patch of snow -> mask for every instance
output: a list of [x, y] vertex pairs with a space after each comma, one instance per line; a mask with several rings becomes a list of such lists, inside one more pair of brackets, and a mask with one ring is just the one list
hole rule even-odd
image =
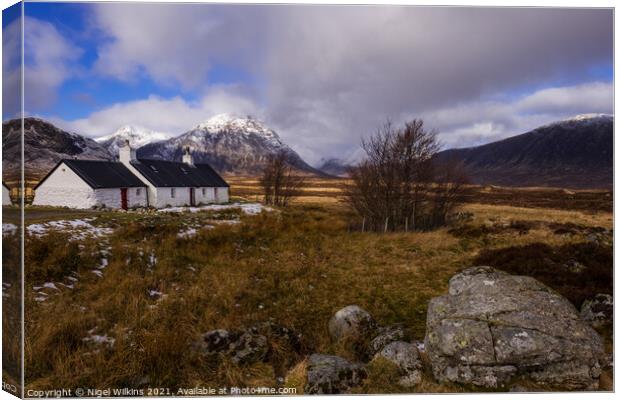
[[549, 124], [542, 126], [544, 127], [559, 126], [563, 126], [567, 127], [572, 125], [576, 123], [584, 124], [596, 124], [602, 122], [610, 121], [613, 122], [614, 116], [610, 114], [603, 114], [592, 113], [588, 114], [580, 114], [568, 119], [553, 122]]
[[85, 342], [90, 342], [92, 343], [105, 345], [109, 347], [113, 347], [116, 339], [107, 335], [103, 335], [91, 334], [91, 335], [82, 339]]
[[9, 223], [3, 223], [2, 226], [2, 234], [4, 235], [8, 235], [12, 234], [17, 231], [17, 227], [15, 224]]
[[204, 211], [213, 211], [230, 210], [239, 209], [247, 215], [256, 215], [264, 211], [270, 212], [274, 210], [271, 207], [265, 206], [259, 203], [232, 203], [230, 204], [212, 204], [199, 207], [172, 207], [158, 210], [161, 212], [189, 212], [194, 213]]
[[40, 237], [51, 231], [69, 231], [73, 234], [71, 240], [82, 240], [91, 237], [101, 238], [110, 234], [113, 232], [113, 228], [97, 227], [89, 223], [93, 219], [77, 219], [75, 220], [65, 220], [53, 221], [37, 224], [31, 224], [26, 227], [26, 230], [28, 234]]
[[47, 282], [42, 285], [43, 288], [48, 288], [52, 289], [59, 290], [57, 286], [52, 282]]
[[197, 233], [197, 229], [193, 228], [188, 228], [187, 230], [181, 231], [177, 234], [177, 237], [182, 238], [189, 238], [194, 237]]
[[108, 259], [106, 258], [102, 258], [100, 262], [99, 269], [103, 269], [107, 267], [109, 264]]
[[90, 271], [99, 277], [102, 277], [103, 275], [103, 273], [99, 270], [92, 270]]

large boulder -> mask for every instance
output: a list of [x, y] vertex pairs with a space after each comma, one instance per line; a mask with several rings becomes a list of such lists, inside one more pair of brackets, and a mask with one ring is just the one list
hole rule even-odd
[[613, 297], [608, 294], [598, 294], [593, 298], [587, 300], [582, 304], [580, 314], [583, 319], [591, 324], [593, 327], [598, 328], [613, 324]]
[[313, 354], [308, 358], [307, 377], [307, 383], [304, 390], [306, 394], [337, 394], [346, 393], [352, 388], [360, 384], [367, 375], [367, 372], [362, 364], [352, 363], [342, 358], [337, 356], [318, 354]]
[[386, 359], [396, 365], [399, 369], [401, 373], [401, 377], [398, 382], [400, 386], [409, 387], [413, 387], [420, 383], [422, 378], [422, 363], [418, 349], [414, 344], [401, 341], [396, 341], [387, 345], [379, 352], [375, 355], [375, 359], [381, 357]]
[[472, 267], [452, 277], [449, 284], [449, 294], [432, 299], [428, 307], [425, 345], [435, 379], [494, 388], [502, 387], [515, 378], [531, 380], [537, 384], [544, 384], [563, 389], [597, 389], [600, 372], [600, 359], [603, 355], [603, 346], [599, 335], [581, 319], [573, 305], [560, 295], [533, 278], [524, 276], [515, 276], [487, 267]]

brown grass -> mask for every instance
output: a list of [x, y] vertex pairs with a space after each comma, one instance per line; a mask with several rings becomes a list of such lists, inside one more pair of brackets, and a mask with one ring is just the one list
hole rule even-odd
[[[194, 352], [192, 344], [206, 331], [217, 328], [237, 329], [270, 319], [301, 333], [305, 355], [317, 352], [346, 355], [328, 340], [327, 322], [337, 309], [355, 303], [368, 310], [382, 324], [404, 323], [418, 341], [424, 337], [427, 302], [433, 297], [445, 293], [449, 277], [462, 268], [470, 266], [483, 250], [543, 242], [550, 246], [574, 245], [584, 239], [578, 235], [556, 235], [544, 224], [518, 236], [509, 231], [492, 232], [481, 236], [455, 236], [446, 229], [423, 233], [373, 234], [347, 231], [350, 214], [336, 203], [298, 205], [275, 213], [242, 218], [243, 223], [202, 230], [194, 238], [184, 239], [176, 235], [187, 224], [204, 225], [216, 217], [212, 214], [169, 214], [101, 213], [93, 223], [117, 227], [110, 239], [111, 255], [102, 279], [88, 270], [97, 258], [98, 242], [85, 240], [78, 255], [72, 246], [61, 246], [63, 235], [49, 237], [49, 245], [31, 238], [26, 245], [29, 281], [26, 292], [26, 387], [34, 389], [69, 387], [159, 387], [228, 386], [273, 385], [279, 373], [270, 362], [239, 366], [221, 358], [208, 358]], [[474, 224], [518, 215], [517, 220], [540, 220], [546, 223], [571, 220], [590, 225], [610, 227], [611, 216], [604, 213], [589, 215], [576, 211], [522, 210], [504, 206], [472, 206]], [[48, 279], [57, 280], [73, 272], [79, 272], [79, 281], [73, 290], [62, 288], [45, 302], [36, 302], [32, 286]], [[358, 390], [364, 393], [397, 392], [385, 365], [372, 365], [369, 380]], [[287, 376], [287, 385], [303, 387], [305, 365], [292, 358]], [[450, 392], [469, 389], [436, 384], [428, 372], [418, 392]], [[82, 340], [94, 334], [115, 338], [113, 347]], [[151, 289], [164, 293], [164, 297], [150, 296]]]

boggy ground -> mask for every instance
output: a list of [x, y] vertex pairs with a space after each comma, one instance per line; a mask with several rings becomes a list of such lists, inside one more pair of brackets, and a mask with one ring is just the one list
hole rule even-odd
[[[590, 229], [599, 231], [612, 229], [612, 215], [607, 212], [514, 207], [509, 205], [468, 204], [462, 209], [472, 217], [454, 226], [430, 232], [385, 234], [349, 232], [350, 213], [336, 202], [318, 204], [303, 202], [286, 209], [253, 216], [234, 211], [187, 213], [137, 213], [101, 212], [78, 216], [89, 225], [88, 234], [77, 235], [71, 227], [29, 235], [26, 245], [26, 389], [85, 388], [168, 388], [175, 394], [177, 388], [247, 386], [276, 386], [274, 365], [260, 362], [240, 367], [225, 359], [198, 355], [193, 344], [206, 331], [219, 328], [231, 330], [270, 320], [300, 332], [304, 353], [293, 360], [284, 386], [296, 387], [301, 394], [304, 386], [304, 357], [314, 352], [348, 355], [330, 343], [326, 324], [334, 312], [346, 305], [357, 304], [370, 312], [380, 324], [404, 323], [418, 340], [423, 340], [428, 299], [446, 293], [448, 279], [459, 270], [485, 261], [510, 272], [531, 274], [563, 293], [578, 287], [580, 296], [569, 298], [579, 306], [581, 299], [599, 292], [611, 292], [612, 279], [599, 279], [599, 275], [612, 276], [612, 251], [609, 243], [595, 244], [596, 261], [591, 261], [579, 246], [588, 246]], [[355, 391], [361, 393], [389, 393], [405, 391], [395, 384], [395, 371], [383, 363], [372, 363], [369, 378]], [[587, 268], [575, 278], [551, 279], [546, 269], [550, 264], [560, 269], [562, 249], [574, 249], [577, 260]], [[532, 262], [525, 270], [509, 262], [511, 250], [534, 248], [523, 257], [549, 257], [552, 264]], [[476, 389], [438, 384], [427, 371], [423, 381], [414, 391], [431, 392], [471, 391]], [[30, 208], [37, 224], [49, 219], [76, 220], [75, 213], [52, 212]], [[602, 381], [602, 389], [611, 389], [611, 375], [607, 371]], [[610, 349], [611, 333], [603, 331]], [[567, 226], [574, 229], [570, 234], [558, 229]], [[595, 274], [594, 284], [585, 277]]]

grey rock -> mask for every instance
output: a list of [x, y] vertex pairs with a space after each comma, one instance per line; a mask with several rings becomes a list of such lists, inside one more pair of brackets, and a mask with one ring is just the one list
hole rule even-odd
[[598, 294], [593, 298], [587, 300], [582, 304], [580, 314], [582, 319], [590, 323], [593, 327], [598, 328], [608, 325], [611, 325], [613, 321], [613, 296], [606, 294]]
[[431, 299], [428, 309], [425, 347], [431, 363], [434, 376], [440, 381], [448, 381], [494, 388], [503, 387], [515, 378], [532, 380], [539, 384], [553, 385], [565, 389], [591, 389], [597, 386], [603, 349], [602, 341], [596, 332], [582, 320], [574, 307], [564, 298], [532, 277], [510, 275], [489, 267], [473, 267], [450, 278], [449, 294]]
[[328, 328], [330, 336], [333, 341], [351, 345], [359, 350], [363, 352], [362, 348], [374, 336], [377, 326], [375, 320], [367, 311], [356, 305], [350, 305], [341, 309], [333, 315], [328, 324]]
[[232, 361], [238, 364], [247, 364], [264, 360], [268, 354], [269, 348], [268, 342], [266, 337], [262, 335], [246, 332], [241, 335], [231, 346], [230, 352]]
[[330, 355], [314, 354], [308, 358], [307, 379], [307, 383], [304, 390], [306, 394], [335, 394], [346, 393], [352, 388], [362, 383], [363, 379], [367, 377], [367, 372], [362, 364], [352, 363], [340, 357]]
[[235, 331], [231, 332], [221, 329], [217, 329], [208, 332], [202, 335], [202, 340], [198, 342], [196, 347], [206, 355], [223, 355], [230, 358], [234, 362], [240, 364], [245, 364], [264, 360], [268, 354], [269, 350], [269, 345], [266, 337], [250, 330], [246, 331]]
[[375, 355], [375, 358], [383, 357], [397, 366], [403, 375], [398, 382], [401, 386], [408, 387], [413, 387], [420, 383], [422, 379], [422, 368], [423, 368], [418, 348], [413, 344], [401, 341], [397, 341], [389, 344], [383, 348], [380, 352]]
[[399, 341], [406, 341], [410, 338], [405, 329], [402, 325], [393, 325], [391, 326], [378, 328], [376, 336], [371, 340], [368, 347], [370, 356], [373, 356], [384, 348], [384, 347], [392, 342]]
[[236, 339], [227, 330], [221, 329], [217, 329], [205, 333], [202, 337], [201, 346], [203, 350], [206, 354], [213, 354], [218, 353], [224, 351], [228, 351], [230, 345], [232, 341]]

